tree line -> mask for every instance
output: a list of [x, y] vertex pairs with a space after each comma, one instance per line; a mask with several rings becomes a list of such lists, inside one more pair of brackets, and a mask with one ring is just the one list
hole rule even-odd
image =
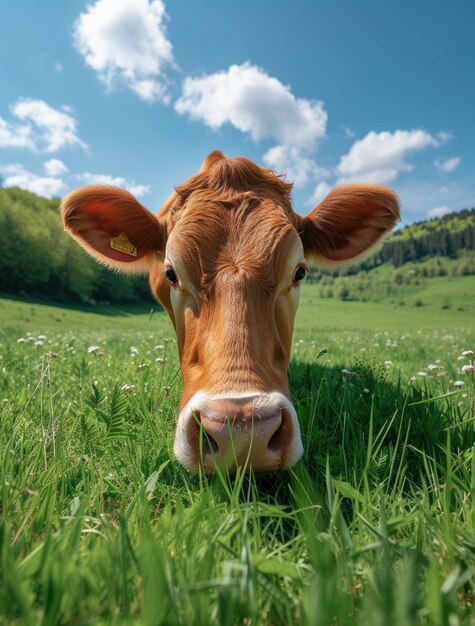
[[37, 296], [53, 300], [86, 303], [98, 302], [125, 303], [153, 302], [147, 278], [121, 275], [104, 268], [91, 259], [64, 231], [59, 213], [59, 199], [49, 200], [17, 188], [0, 189], [0, 291]]
[[[381, 262], [389, 262], [395, 267], [399, 267], [405, 263], [419, 260], [429, 257], [439, 256], [455, 258], [460, 251], [475, 250], [475, 209], [470, 209], [453, 215], [451, 219], [442, 220], [432, 228], [427, 228], [417, 233], [417, 237], [411, 233], [411, 226], [407, 227], [409, 234], [405, 237], [395, 235], [386, 241], [378, 255]], [[473, 219], [464, 219], [469, 217]]]
[[[362, 272], [370, 271], [385, 263], [391, 264], [395, 269], [407, 264], [437, 257], [445, 257], [451, 259], [456, 259], [472, 253], [475, 249], [475, 208], [449, 214], [443, 217], [414, 223], [389, 236], [379, 250], [358, 266], [336, 271], [322, 270], [314, 267], [309, 274], [309, 281], [314, 282], [320, 282], [324, 277], [329, 275], [336, 277], [344, 275], [349, 276]], [[467, 274], [466, 261], [454, 266], [456, 273]]]

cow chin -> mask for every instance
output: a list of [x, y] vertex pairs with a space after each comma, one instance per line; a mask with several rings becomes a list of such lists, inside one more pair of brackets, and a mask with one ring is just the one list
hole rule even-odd
[[207, 473], [213, 473], [218, 466], [233, 474], [240, 470], [252, 469], [255, 473], [289, 468], [299, 460], [303, 453], [303, 448], [299, 424], [295, 410], [288, 398], [278, 391], [267, 393], [252, 391], [212, 395], [202, 392], [195, 393], [179, 414], [174, 447], [175, 456], [188, 470], [197, 471], [200, 467]]

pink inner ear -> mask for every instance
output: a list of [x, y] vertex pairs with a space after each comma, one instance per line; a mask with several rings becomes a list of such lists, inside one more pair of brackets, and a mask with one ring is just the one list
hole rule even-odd
[[379, 230], [373, 227], [358, 229], [350, 235], [346, 236], [346, 244], [338, 248], [329, 248], [323, 251], [324, 256], [333, 261], [346, 261], [360, 255], [377, 243], [380, 237], [384, 234], [384, 230]]

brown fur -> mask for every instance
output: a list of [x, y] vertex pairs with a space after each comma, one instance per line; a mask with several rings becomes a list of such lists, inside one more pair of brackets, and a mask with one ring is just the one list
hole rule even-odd
[[[291, 186], [270, 170], [262, 168], [245, 158], [228, 159], [217, 150], [205, 159], [198, 174], [176, 188], [155, 218], [127, 192], [113, 188], [89, 187], [69, 194], [63, 201], [62, 210], [66, 230], [91, 254], [111, 267], [128, 271], [149, 269], [152, 291], [168, 312], [176, 328], [184, 383], [182, 406], [200, 389], [212, 394], [244, 390], [265, 391], [278, 390], [288, 396], [286, 373], [289, 360], [294, 318], [298, 302], [298, 288], [293, 279], [297, 266], [305, 263], [303, 254], [323, 265], [350, 264], [368, 252], [393, 227], [399, 215], [398, 198], [391, 190], [374, 185], [350, 185], [337, 188], [305, 218], [292, 211]], [[109, 238], [123, 232], [138, 249], [137, 260], [110, 250]], [[165, 275], [165, 248], [167, 236], [170, 259], [175, 260], [180, 283], [171, 286]]]

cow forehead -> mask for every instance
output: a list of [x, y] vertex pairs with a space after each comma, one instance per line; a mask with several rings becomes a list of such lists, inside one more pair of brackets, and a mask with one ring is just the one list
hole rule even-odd
[[245, 268], [252, 272], [264, 272], [267, 276], [279, 274], [288, 262], [297, 262], [303, 255], [303, 249], [297, 233], [284, 210], [274, 202], [268, 199], [263, 200], [251, 194], [247, 193], [224, 202], [215, 200], [211, 197], [201, 194], [196, 198], [191, 198], [181, 212], [180, 219], [176, 222], [167, 244], [166, 257], [172, 264], [184, 266], [188, 274], [193, 274], [195, 279], [204, 274], [213, 274], [227, 267], [238, 267]]

